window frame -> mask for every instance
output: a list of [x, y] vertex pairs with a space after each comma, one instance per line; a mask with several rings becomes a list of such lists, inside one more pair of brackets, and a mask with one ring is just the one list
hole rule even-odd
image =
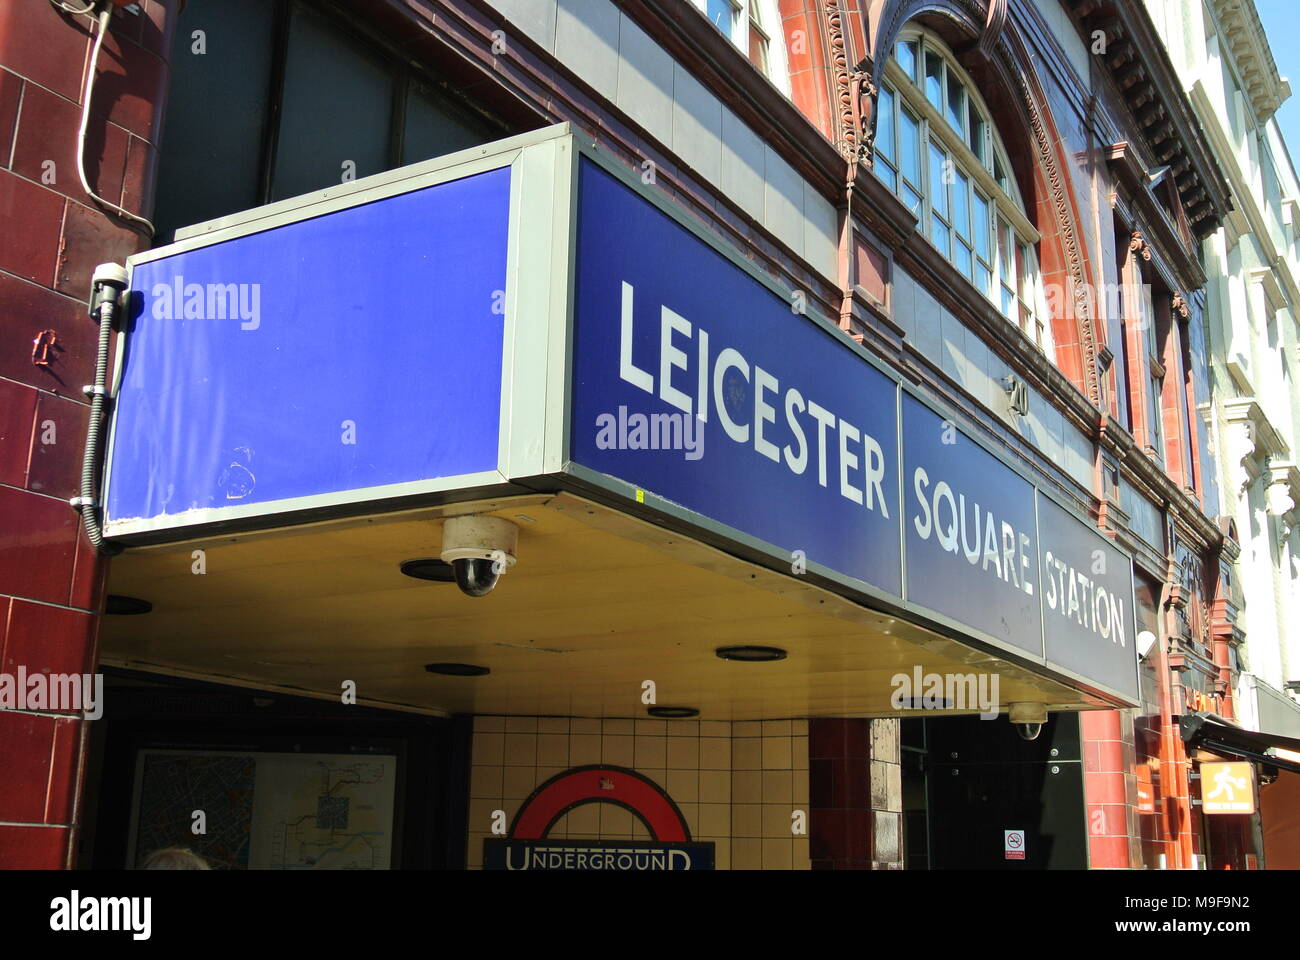
[[391, 38], [375, 32], [361, 19], [350, 16], [323, 0], [268, 0], [275, 5], [276, 33], [272, 50], [272, 73], [269, 96], [270, 108], [264, 138], [260, 205], [273, 202], [274, 172], [284, 105], [285, 77], [295, 15], [315, 16], [329, 29], [337, 31], [366, 55], [383, 62], [392, 74], [393, 89], [387, 162], [389, 170], [403, 165], [406, 102], [412, 90], [443, 95], [449, 112], [486, 128], [496, 127], [500, 139], [510, 135], [512, 128], [507, 120], [493, 112], [490, 104], [463, 97], [452, 82], [429, 64], [413, 59], [399, 49]]
[[[265, 0], [272, 26], [268, 45], [270, 62], [266, 85], [266, 113], [258, 139], [256, 163], [256, 188], [249, 209], [275, 202], [276, 174], [285, 107], [287, 70], [295, 20], [299, 17], [315, 18], [323, 28], [340, 36], [361, 55], [376, 59], [390, 76], [389, 128], [385, 151], [385, 170], [405, 166], [407, 103], [412, 94], [442, 99], [440, 108], [461, 125], [481, 127], [489, 140], [503, 138], [520, 131], [520, 124], [511, 120], [508, 110], [509, 102], [497, 91], [490, 87], [471, 100], [458, 91], [453, 79], [439, 71], [436, 64], [417, 60], [400, 50], [393, 39], [378, 32], [362, 20], [322, 0]], [[161, 228], [154, 238], [154, 246], [169, 242], [168, 235], [193, 223], [172, 223], [155, 210], [155, 219]], [[165, 121], [157, 145], [160, 164], [167, 149]], [[173, 39], [173, 55], [188, 40], [179, 29]]]
[[[775, 85], [787, 97], [791, 96], [788, 59], [784, 42], [772, 42], [783, 35], [778, 0], [714, 0], [714, 2], [727, 3], [732, 9], [732, 22], [730, 31], [723, 30], [714, 23], [709, 13], [709, 0], [690, 0], [691, 4], [743, 54], [757, 71]], [[767, 66], [766, 71], [755, 62], [751, 42], [755, 30], [765, 43], [764, 53]]]
[[[738, 26], [744, 20], [745, 8], [744, 0], [702, 0], [702, 3], [698, 4], [712, 25], [739, 47], [740, 43], [736, 37]], [[726, 31], [715, 21], [709, 9], [711, 2], [726, 5], [731, 8], [730, 27]]]
[[1159, 464], [1163, 466], [1166, 460], [1166, 439], [1163, 418], [1163, 400], [1165, 381], [1168, 372], [1165, 368], [1162, 354], [1163, 348], [1158, 316], [1156, 312], [1153, 278], [1147, 274], [1151, 268], [1135, 262], [1136, 294], [1138, 315], [1142, 338], [1141, 353], [1143, 360], [1146, 415], [1145, 420], [1146, 444]]
[[[752, 0], [747, 5], [745, 20], [748, 48], [747, 53], [749, 61], [766, 76], [770, 77], [772, 68], [772, 38], [771, 34], [764, 24], [762, 16], [763, 4], [757, 0]], [[762, 44], [763, 66], [755, 60], [754, 42], [756, 32], [759, 36]]]
[[[909, 28], [898, 35], [887, 63], [881, 89], [892, 111], [887, 128], [894, 141], [875, 151], [876, 176], [918, 216], [918, 229], [954, 267], [1042, 352], [1054, 358], [1055, 350], [1037, 256], [1041, 236], [1024, 211], [1021, 193], [990, 112], [974, 83], [939, 37], [924, 28]], [[904, 111], [917, 120], [920, 184], [913, 185], [904, 173]], [[956, 230], [957, 209], [953, 194], [960, 177], [966, 179], [965, 210], [969, 235], [964, 244]], [[931, 150], [938, 150], [947, 157], [943, 202], [938, 210]], [[925, 88], [931, 57], [940, 63], [937, 107]], [[961, 128], [953, 127], [950, 96], [955, 88], [961, 95]], [[915, 69], [911, 76], [902, 66], [897, 53], [906, 44]], [[979, 206], [981, 201], [988, 206], [987, 236], [981, 238]], [[1001, 253], [1004, 226], [1010, 230], [1009, 265]], [[919, 206], [914, 207], [904, 188], [906, 184], [920, 194]], [[972, 144], [973, 124], [978, 119], [978, 154]], [[960, 250], [968, 243], [971, 256], [968, 270]], [[946, 251], [934, 238], [946, 229]], [[987, 257], [980, 255], [981, 239], [987, 241]], [[982, 270], [990, 272], [986, 282]]]

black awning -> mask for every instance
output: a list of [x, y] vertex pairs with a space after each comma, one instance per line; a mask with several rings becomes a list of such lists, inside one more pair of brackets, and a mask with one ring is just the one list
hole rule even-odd
[[1199, 748], [1264, 764], [1300, 774], [1300, 763], [1267, 754], [1267, 750], [1274, 748], [1300, 753], [1300, 740], [1279, 735], [1246, 730], [1211, 713], [1192, 713], [1179, 716], [1180, 733], [1188, 748]]

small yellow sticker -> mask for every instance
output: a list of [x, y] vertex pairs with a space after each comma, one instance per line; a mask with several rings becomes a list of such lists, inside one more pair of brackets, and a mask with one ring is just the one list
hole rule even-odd
[[636, 502], [641, 503], [645, 503], [645, 491], [641, 489], [636, 489]]

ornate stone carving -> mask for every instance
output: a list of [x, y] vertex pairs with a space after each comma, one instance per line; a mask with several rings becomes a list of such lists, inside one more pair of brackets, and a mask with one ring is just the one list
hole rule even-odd
[[824, 0], [824, 7], [829, 45], [830, 69], [834, 78], [836, 99], [834, 109], [838, 135], [836, 146], [847, 160], [859, 155], [860, 108], [852, 72], [849, 67], [843, 23], [843, 16], [838, 0]]
[[1297, 473], [1295, 464], [1270, 460], [1268, 467], [1268, 486], [1266, 490], [1266, 508], [1269, 515], [1278, 518], [1281, 540], [1289, 539], [1294, 523], [1297, 505], [1296, 492], [1293, 486]]
[[1290, 86], [1280, 75], [1269, 46], [1267, 37], [1254, 5], [1246, 0], [1211, 0], [1219, 20], [1223, 36], [1231, 50], [1235, 65], [1261, 124], [1265, 123], [1290, 94]]
[[855, 112], [854, 123], [857, 137], [856, 158], [858, 162], [869, 162], [873, 152], [876, 127], [874, 119], [878, 91], [869, 72], [861, 69], [856, 69], [850, 74], [851, 90]]
[[1232, 483], [1238, 497], [1242, 496], [1252, 483], [1258, 474], [1258, 468], [1255, 462], [1255, 430], [1253, 422], [1248, 419], [1243, 419], [1227, 423], [1224, 428], [1227, 465], [1232, 477]]
[[986, 58], [992, 54], [1006, 24], [1009, 13], [1009, 5], [1008, 0], [989, 0], [985, 28], [980, 38], [978, 46], [979, 52]]

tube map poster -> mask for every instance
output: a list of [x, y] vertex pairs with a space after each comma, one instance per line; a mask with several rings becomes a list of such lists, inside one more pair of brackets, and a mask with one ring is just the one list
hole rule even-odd
[[207, 859], [214, 869], [353, 870], [390, 869], [397, 757], [393, 755], [236, 752], [144, 749], [138, 752], [129, 846], [130, 866], [137, 867], [154, 850], [174, 846], [187, 847]]

